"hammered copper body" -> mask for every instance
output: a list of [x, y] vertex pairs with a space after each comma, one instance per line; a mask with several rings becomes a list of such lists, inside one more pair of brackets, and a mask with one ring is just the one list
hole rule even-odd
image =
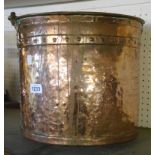
[[[135, 17], [116, 14], [85, 12], [56, 12], [52, 13], [35, 14], [16, 17], [15, 13], [11, 13], [10, 19], [17, 31], [17, 38], [20, 57], [21, 95], [22, 130], [24, 135], [28, 138], [41, 142], [53, 144], [78, 145], [91, 145], [106, 144], [127, 141], [136, 137], [136, 126], [138, 115], [139, 91], [139, 58], [140, 38], [142, 31], [143, 20]], [[37, 93], [30, 91], [32, 84], [40, 84], [41, 93]]]

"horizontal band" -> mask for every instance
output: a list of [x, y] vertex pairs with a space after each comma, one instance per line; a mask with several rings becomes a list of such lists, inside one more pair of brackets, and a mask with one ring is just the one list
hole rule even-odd
[[134, 47], [138, 47], [140, 44], [140, 40], [137, 38], [123, 37], [113, 36], [95, 35], [83, 35], [79, 36], [75, 35], [49, 35], [47, 36], [38, 36], [26, 38], [18, 39], [18, 46], [24, 46], [41, 45], [45, 45], [52, 44], [50, 45], [59, 44], [95, 44], [112, 45], [125, 46]]

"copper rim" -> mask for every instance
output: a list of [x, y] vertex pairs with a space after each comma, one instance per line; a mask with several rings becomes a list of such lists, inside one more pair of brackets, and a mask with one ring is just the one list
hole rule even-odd
[[126, 18], [133, 19], [138, 21], [142, 24], [143, 24], [145, 23], [143, 19], [138, 17], [128, 15], [120, 14], [113, 13], [97, 12], [88, 12], [80, 11], [76, 12], [72, 11], [74, 12], [70, 12], [64, 11], [66, 12], [50, 12], [40, 13], [28, 14], [16, 17], [18, 18], [16, 19], [27, 18], [27, 17], [40, 16], [55, 15], [87, 15], [102, 16], [109, 17]]

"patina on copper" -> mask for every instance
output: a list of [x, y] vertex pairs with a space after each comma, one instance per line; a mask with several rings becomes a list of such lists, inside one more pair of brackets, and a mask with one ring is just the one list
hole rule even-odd
[[[18, 17], [12, 12], [9, 18], [17, 31], [17, 38], [20, 56], [21, 97], [22, 101], [21, 107], [22, 117], [22, 130], [24, 135], [28, 138], [41, 142], [53, 144], [78, 145], [94, 145], [115, 143], [127, 141], [136, 137], [136, 126], [138, 115], [139, 91], [139, 57], [140, 39], [142, 31], [142, 26], [144, 22], [142, 19], [130, 16], [115, 14], [87, 12], [56, 12], [52, 13], [46, 13], [21, 16]], [[38, 84], [42, 87], [35, 89], [43, 89], [38, 92], [32, 91], [31, 84]]]

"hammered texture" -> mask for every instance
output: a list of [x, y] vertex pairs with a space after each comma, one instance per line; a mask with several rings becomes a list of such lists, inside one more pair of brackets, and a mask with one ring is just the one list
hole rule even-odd
[[[139, 97], [139, 56], [140, 38], [142, 30], [142, 24], [137, 20], [128, 18], [98, 15], [54, 15], [44, 16], [37, 16], [21, 18], [17, 19], [16, 23], [18, 45], [20, 52], [21, 88], [22, 103], [21, 108], [22, 113], [23, 131], [25, 136], [31, 139], [47, 143], [56, 144], [87, 145], [105, 144], [126, 141], [134, 138], [136, 134], [136, 130], [135, 126], [137, 122]], [[42, 87], [42, 93], [32, 93], [30, 90], [30, 84], [40, 84]], [[27, 62], [29, 57], [31, 57], [31, 63]]]

